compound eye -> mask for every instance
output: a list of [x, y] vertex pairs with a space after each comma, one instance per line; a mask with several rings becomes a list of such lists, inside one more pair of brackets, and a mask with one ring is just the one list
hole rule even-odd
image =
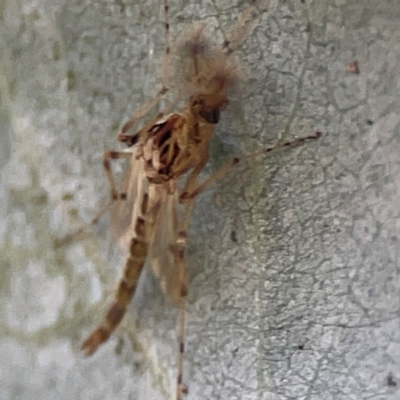
[[215, 109], [207, 110], [200, 110], [199, 113], [200, 117], [202, 118], [209, 123], [213, 124], [217, 124], [219, 122], [220, 116], [220, 109], [218, 108], [213, 108]]

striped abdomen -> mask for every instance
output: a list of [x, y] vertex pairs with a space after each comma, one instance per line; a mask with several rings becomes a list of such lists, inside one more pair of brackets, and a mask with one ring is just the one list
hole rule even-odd
[[138, 281], [146, 259], [148, 251], [148, 239], [149, 221], [142, 217], [146, 215], [148, 204], [148, 195], [145, 193], [141, 207], [141, 215], [136, 218], [135, 229], [136, 236], [131, 239], [129, 247], [129, 256], [125, 267], [123, 276], [119, 284], [114, 301], [110, 307], [102, 323], [85, 341], [80, 348], [85, 351], [87, 356], [91, 355], [106, 341], [121, 322], [132, 299], [136, 289]]

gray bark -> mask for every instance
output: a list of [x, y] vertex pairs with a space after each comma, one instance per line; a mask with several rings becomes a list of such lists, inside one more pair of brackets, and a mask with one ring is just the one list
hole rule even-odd
[[[245, 153], [276, 142], [322, 130], [322, 140], [241, 165], [200, 200], [194, 214], [187, 254], [187, 266], [190, 277], [185, 371], [184, 378], [189, 387], [188, 399], [240, 399], [275, 400], [298, 399], [397, 399], [400, 382], [400, 243], [400, 134], [400, 71], [400, 5], [392, 1], [318, 0], [269, 1], [267, 11], [259, 17], [236, 55], [243, 72], [240, 100], [234, 113], [227, 112], [212, 146], [212, 159], [204, 177], [236, 153]], [[1, 185], [0, 251], [1, 269], [0, 399], [174, 399], [177, 353], [177, 310], [166, 300], [148, 270], [144, 275], [130, 312], [112, 339], [91, 358], [84, 359], [78, 348], [83, 338], [100, 321], [125, 260], [112, 239], [106, 217], [87, 236], [59, 249], [54, 246], [54, 239], [72, 231], [91, 218], [108, 199], [109, 191], [102, 165], [103, 150], [119, 148], [113, 133], [139, 105], [152, 98], [160, 87], [164, 34], [162, 1], [5, 0], [1, 3], [1, 144], [0, 151]], [[172, 41], [195, 21], [204, 22], [219, 42], [237, 17], [247, 6], [243, 1], [170, 1]], [[347, 73], [346, 66], [357, 59], [361, 74]]]

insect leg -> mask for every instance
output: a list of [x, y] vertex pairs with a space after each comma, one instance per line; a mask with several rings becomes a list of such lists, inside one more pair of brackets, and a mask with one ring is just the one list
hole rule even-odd
[[[230, 54], [234, 52], [238, 46], [240, 46], [248, 35], [248, 31], [249, 31], [256, 18], [266, 10], [265, 6], [258, 7], [255, 1], [250, 1], [250, 3], [254, 3], [253, 5], [246, 8], [239, 16], [236, 24], [231, 31], [228, 37], [225, 38], [222, 45], [222, 51], [227, 54]], [[234, 48], [231, 46], [234, 45]]]
[[[174, 251], [177, 263], [181, 265], [179, 270], [186, 271], [184, 263], [184, 253], [191, 216], [195, 203], [195, 198], [212, 184], [220, 179], [229, 172], [232, 167], [237, 164], [248, 159], [277, 150], [284, 147], [289, 147], [297, 145], [305, 141], [318, 139], [322, 134], [318, 131], [316, 134], [303, 138], [299, 138], [289, 142], [283, 143], [279, 143], [274, 146], [262, 149], [242, 157], [237, 157], [225, 165], [202, 184], [196, 187], [198, 177], [208, 160], [208, 155], [205, 155], [200, 161], [189, 177], [181, 195], [179, 199], [185, 203], [185, 212], [183, 220], [178, 233], [178, 237]], [[188, 392], [187, 386], [183, 382], [183, 367], [185, 347], [187, 283], [186, 279], [182, 282], [181, 297], [180, 326], [178, 339], [179, 341], [179, 354], [177, 384], [177, 400], [182, 400], [182, 395]]]
[[106, 172], [107, 178], [109, 182], [111, 191], [111, 204], [113, 200], [125, 199], [126, 194], [122, 193], [118, 193], [118, 192], [114, 176], [111, 167], [111, 160], [122, 158], [130, 159], [132, 157], [132, 153], [129, 153], [117, 151], [108, 151], [104, 153], [103, 160], [103, 165]]
[[169, 12], [169, 5], [167, 0], [164, 0], [164, 4], [165, 26], [165, 60], [163, 68], [162, 83], [164, 87], [168, 87], [167, 86], [169, 78], [171, 64], [170, 55], [170, 35]]
[[111, 189], [111, 198], [107, 204], [103, 206], [91, 220], [91, 221], [85, 224], [73, 232], [68, 234], [61, 238], [55, 240], [55, 246], [58, 247], [63, 246], [69, 243], [76, 238], [84, 234], [94, 225], [98, 222], [109, 209], [111, 207], [115, 200], [122, 200], [126, 197], [124, 193], [118, 193], [116, 186], [115, 180], [111, 169], [110, 160], [120, 158], [130, 158], [132, 155], [132, 153], [128, 153], [112, 151], [104, 153], [104, 159], [103, 163], [106, 173]]
[[[180, 292], [181, 301], [180, 306], [180, 321], [178, 338], [179, 346], [178, 368], [177, 383], [177, 400], [181, 400], [183, 395], [188, 392], [188, 388], [183, 382], [183, 367], [185, 351], [186, 319], [186, 313], [187, 285], [185, 261], [184, 256], [191, 216], [195, 205], [195, 199], [191, 199], [185, 203], [185, 209], [183, 219], [178, 232], [178, 236], [174, 250], [175, 260], [178, 266], [178, 270], [184, 271], [184, 278], [182, 281], [182, 286]], [[208, 160], [208, 154], [206, 154], [189, 176], [185, 186], [184, 191], [191, 191], [197, 184], [197, 179], [201, 171], [204, 167]]]
[[110, 200], [106, 205], [101, 208], [95, 216], [90, 222], [82, 226], [73, 232], [68, 234], [61, 238], [56, 238], [55, 241], [55, 246], [58, 247], [64, 246], [66, 245], [87, 232], [91, 227], [97, 223], [108, 210], [112, 204], [114, 200]]
[[153, 100], [144, 105], [135, 112], [132, 116], [123, 126], [118, 134], [119, 141], [127, 142], [127, 134], [136, 123], [150, 112], [159, 102], [162, 97], [168, 92], [168, 86], [167, 88], [170, 72], [170, 35], [169, 12], [169, 8], [168, 1], [164, 0], [165, 28], [165, 58], [161, 80], [163, 87], [159, 91]]
[[133, 114], [131, 118], [125, 123], [121, 129], [118, 134], [118, 139], [121, 141], [127, 141], [122, 139], [130, 135], [127, 134], [136, 123], [145, 116], [158, 104], [160, 100], [163, 96], [169, 89], [165, 87], [162, 87], [157, 94], [151, 101], [139, 108], [135, 114]]
[[186, 321], [186, 304], [188, 288], [187, 287], [187, 282], [185, 262], [184, 258], [190, 220], [191, 215], [194, 207], [195, 201], [190, 199], [185, 206], [185, 211], [183, 220], [179, 230], [177, 240], [173, 250], [175, 255], [175, 259], [179, 269], [185, 273], [181, 282], [180, 297], [181, 297], [180, 308], [180, 321], [178, 337], [179, 347], [178, 367], [177, 384], [177, 394], [176, 399], [181, 400], [183, 395], [188, 393], [188, 388], [183, 382], [183, 367], [185, 351]]
[[241, 157], [235, 157], [229, 162], [223, 166], [213, 174], [195, 189], [193, 190], [187, 190], [182, 193], [180, 197], [180, 202], [185, 201], [188, 199], [193, 199], [208, 188], [212, 184], [216, 182], [225, 176], [231, 169], [234, 166], [241, 162], [251, 159], [260, 155], [269, 153], [285, 147], [293, 147], [302, 143], [309, 140], [317, 140], [322, 136], [321, 132], [317, 131], [315, 134], [304, 137], [294, 139], [293, 141], [288, 142], [278, 143], [273, 146], [261, 149], [252, 153], [245, 155]]

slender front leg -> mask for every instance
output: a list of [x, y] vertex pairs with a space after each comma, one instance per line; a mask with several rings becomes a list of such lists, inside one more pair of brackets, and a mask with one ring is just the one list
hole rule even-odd
[[251, 153], [241, 157], [235, 157], [229, 162], [223, 166], [213, 174], [204, 182], [195, 189], [193, 190], [188, 189], [183, 192], [180, 197], [181, 201], [186, 201], [190, 199], [193, 199], [203, 192], [208, 189], [208, 187], [222, 178], [230, 171], [232, 167], [233, 167], [241, 162], [254, 158], [260, 155], [265, 154], [287, 147], [293, 147], [309, 140], [317, 140], [322, 136], [321, 132], [317, 131], [314, 135], [310, 135], [305, 137], [297, 138], [290, 142], [278, 143], [276, 145], [258, 150], [258, 151]]
[[160, 100], [169, 89], [164, 86], [157, 94], [154, 99], [149, 102], [141, 107], [123, 126], [118, 134], [118, 140], [125, 142], [129, 145], [135, 144], [129, 142], [129, 138], [133, 136], [127, 134], [137, 122], [145, 116], [158, 104]]

